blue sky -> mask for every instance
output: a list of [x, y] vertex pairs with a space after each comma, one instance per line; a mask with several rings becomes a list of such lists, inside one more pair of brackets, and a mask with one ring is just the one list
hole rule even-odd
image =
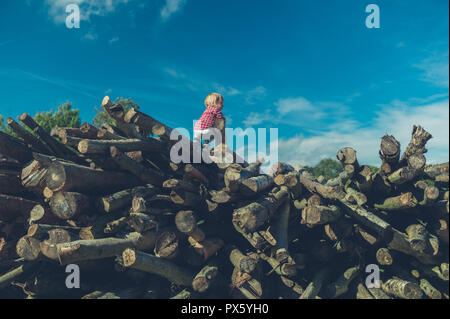
[[[82, 121], [91, 121], [104, 95], [130, 97], [140, 105], [143, 111], [171, 126], [191, 128], [192, 122], [202, 114], [205, 95], [212, 91], [223, 93], [225, 100], [224, 113], [231, 127], [278, 127], [279, 159], [301, 165], [312, 165], [325, 157], [334, 157], [340, 147], [350, 146], [356, 149], [361, 163], [379, 165], [378, 150], [381, 136], [392, 133], [406, 148], [413, 124], [423, 125], [435, 137], [429, 141], [427, 157], [429, 162], [447, 161], [449, 144], [449, 97], [448, 0], [413, 1], [409, 0], [302, 0], [148, 0], [31, 0], [25, 1], [1, 0], [0, 7], [0, 115], [16, 117], [25, 111], [33, 114], [38, 111], [53, 109], [68, 100], [81, 111]], [[82, 11], [80, 29], [68, 29], [65, 24], [67, 4], [77, 3]], [[368, 29], [365, 25], [366, 5], [376, 3], [380, 9], [380, 29]]]

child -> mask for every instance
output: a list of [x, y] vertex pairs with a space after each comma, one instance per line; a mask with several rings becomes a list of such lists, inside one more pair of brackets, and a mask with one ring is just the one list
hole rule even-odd
[[206, 139], [207, 143], [213, 139], [212, 134], [212, 129], [216, 118], [225, 118], [221, 112], [223, 108], [223, 104], [224, 100], [220, 94], [216, 93], [209, 93], [204, 102], [206, 109], [203, 113], [200, 118], [196, 123], [194, 127], [194, 142], [201, 142], [202, 138]]

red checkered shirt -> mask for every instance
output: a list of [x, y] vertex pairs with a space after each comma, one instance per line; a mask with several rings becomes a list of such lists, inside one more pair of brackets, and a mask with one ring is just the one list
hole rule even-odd
[[222, 107], [208, 107], [203, 113], [199, 120], [195, 123], [194, 130], [204, 130], [209, 128], [213, 126], [216, 118], [224, 118], [223, 114], [221, 113], [222, 109]]

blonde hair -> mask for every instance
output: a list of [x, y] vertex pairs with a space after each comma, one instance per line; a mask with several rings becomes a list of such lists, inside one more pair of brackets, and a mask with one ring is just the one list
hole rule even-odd
[[217, 93], [212, 93], [208, 94], [204, 101], [205, 107], [216, 107], [216, 106], [219, 102], [222, 106], [224, 101], [223, 96]]

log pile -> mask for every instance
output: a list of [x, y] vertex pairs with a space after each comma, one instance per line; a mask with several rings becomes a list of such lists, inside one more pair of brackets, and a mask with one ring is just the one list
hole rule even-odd
[[[266, 175], [260, 171], [261, 163], [175, 163], [170, 160], [172, 128], [135, 109], [125, 110], [106, 96], [101, 104], [115, 124], [97, 127], [85, 122], [80, 128], [55, 127], [49, 135], [26, 112], [19, 119], [33, 134], [10, 118], [7, 122], [18, 138], [0, 132], [0, 206], [0, 297], [17, 298], [169, 298], [178, 299], [201, 298], [294, 298], [298, 299], [331, 298], [385, 299], [396, 298], [448, 298], [448, 206], [449, 163], [426, 166], [425, 145], [432, 136], [422, 127], [414, 125], [410, 142], [403, 153], [395, 137], [386, 135], [381, 140], [379, 155], [382, 164], [377, 171], [359, 163], [354, 149], [347, 147], [336, 152], [344, 170], [334, 179], [315, 178], [303, 169], [298, 170], [286, 163], [276, 163]], [[67, 265], [77, 265], [80, 275], [79, 289], [67, 288]]]

